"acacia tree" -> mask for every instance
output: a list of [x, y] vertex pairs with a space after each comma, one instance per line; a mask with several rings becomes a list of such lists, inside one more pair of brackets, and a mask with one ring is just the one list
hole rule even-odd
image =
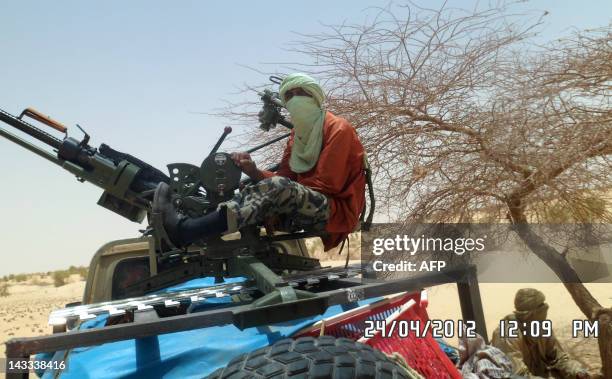
[[378, 192], [390, 212], [402, 221], [425, 220], [432, 222], [471, 221], [485, 210], [491, 220], [509, 220], [525, 244], [556, 273], [586, 317], [600, 322], [600, 350], [605, 378], [612, 376], [612, 326], [610, 314], [589, 292], [565, 257], [529, 227], [528, 221], [541, 221], [542, 213], [553, 200], [565, 207], [575, 221], [585, 220], [586, 215], [600, 212], [601, 219], [610, 221], [610, 215], [593, 208], [592, 198], [601, 190], [611, 188], [612, 122], [610, 95], [612, 75], [612, 50], [610, 29], [578, 34], [551, 47], [529, 50], [525, 43], [531, 27], [512, 24], [493, 10], [458, 17], [445, 10], [433, 11], [421, 9], [402, 20], [387, 12], [388, 18], [363, 26], [344, 26], [333, 28], [330, 34], [313, 36], [304, 43], [304, 52], [316, 59], [318, 76], [327, 78], [331, 88], [329, 107], [348, 118], [357, 126], [377, 173]]
[[[563, 254], [532, 229], [528, 223], [545, 221], [551, 207], [561, 207], [572, 222], [594, 221], [610, 223], [612, 218], [599, 199], [602, 191], [610, 190], [612, 183], [612, 109], [610, 105], [612, 80], [612, 32], [610, 27], [582, 32], [544, 47], [530, 43], [542, 19], [509, 14], [506, 7], [469, 11], [445, 8], [433, 10], [411, 4], [395, 9], [381, 9], [375, 19], [366, 24], [329, 26], [326, 33], [304, 36], [295, 46], [312, 64], [294, 64], [292, 68], [311, 73], [323, 82], [328, 91], [328, 108], [350, 120], [359, 132], [375, 172], [377, 203], [384, 206], [388, 216], [397, 221], [470, 222], [485, 215], [489, 222], [510, 222], [521, 239], [561, 280], [587, 319], [600, 321], [599, 345], [604, 377], [612, 377], [612, 311], [604, 308], [589, 292]], [[244, 117], [249, 112], [233, 112], [233, 116]]]

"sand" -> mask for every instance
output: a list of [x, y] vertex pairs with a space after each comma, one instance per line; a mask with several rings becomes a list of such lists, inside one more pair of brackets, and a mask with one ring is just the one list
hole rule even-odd
[[[591, 338], [571, 338], [571, 319], [585, 319], [561, 284], [499, 284], [483, 283], [480, 287], [485, 313], [486, 323], [489, 337], [501, 318], [512, 310], [514, 293], [521, 287], [534, 287], [543, 291], [550, 306], [549, 317], [552, 322], [554, 332], [568, 352], [585, 365], [593, 373], [598, 371], [601, 367], [596, 340]], [[52, 333], [47, 323], [47, 317], [51, 310], [63, 307], [67, 303], [81, 300], [85, 282], [77, 281], [57, 288], [52, 285], [18, 284], [12, 283], [9, 288], [10, 296], [0, 298], [0, 342], [15, 337], [27, 337]], [[429, 301], [428, 313], [432, 319], [460, 319], [461, 315], [456, 287], [453, 283], [428, 289]], [[612, 306], [612, 284], [588, 284], [587, 287], [604, 306]], [[3, 343], [0, 347], [0, 356], [4, 356], [5, 347]], [[456, 345], [457, 341], [449, 340], [451, 344]], [[345, 262], [339, 261], [333, 265], [343, 264]]]
[[9, 286], [9, 296], [0, 298], [0, 357], [5, 357], [5, 347], [4, 342], [9, 339], [17, 337], [28, 337], [51, 334], [52, 330], [48, 323], [48, 316], [52, 310], [64, 307], [65, 304], [81, 300], [85, 285], [85, 281], [76, 281], [57, 288], [52, 285], [13, 284]]

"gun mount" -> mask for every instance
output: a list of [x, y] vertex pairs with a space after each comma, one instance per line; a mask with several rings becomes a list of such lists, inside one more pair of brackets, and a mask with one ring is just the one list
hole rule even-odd
[[[175, 248], [162, 231], [154, 228], [156, 216], [151, 212], [152, 195], [161, 182], [169, 183], [173, 203], [181, 213], [191, 217], [204, 215], [216, 209], [219, 204], [232, 198], [241, 185], [241, 172], [228, 153], [219, 151], [220, 146], [232, 130], [228, 126], [200, 166], [184, 163], [168, 164], [169, 176], [140, 159], [115, 150], [104, 144], [97, 148], [89, 146], [90, 136], [77, 125], [85, 136], [80, 140], [68, 135], [68, 127], [29, 107], [17, 117], [0, 110], [0, 120], [44, 144], [34, 144], [0, 127], [0, 135], [12, 141], [74, 174], [79, 181], [92, 183], [104, 190], [98, 204], [132, 221], [140, 222], [148, 215], [149, 226], [144, 232], [145, 236], [150, 236], [152, 240], [155, 269], [150, 271], [153, 275], [119, 289], [117, 296], [123, 298], [142, 295], [158, 289], [196, 277], [213, 276], [220, 278], [230, 276], [246, 276], [252, 278], [261, 292], [267, 295], [260, 299], [259, 305], [313, 297], [308, 292], [293, 289], [277, 275], [288, 270], [306, 271], [321, 268], [317, 259], [288, 254], [282, 247], [282, 241], [301, 238], [314, 235], [307, 232], [276, 236], [261, 236], [260, 228], [255, 226], [240, 230], [240, 239], [226, 240], [219, 236], [201, 239], [187, 248]], [[268, 125], [273, 126], [279, 123], [288, 127], [293, 127], [280, 113], [280, 102], [275, 94], [269, 93], [262, 97], [264, 108], [274, 107], [275, 117], [268, 119]], [[64, 134], [63, 138], [58, 138], [47, 131], [24, 120], [26, 116]], [[248, 150], [253, 152], [287, 137], [288, 133]]]
[[[240, 229], [240, 238], [231, 240], [219, 235], [203, 238], [186, 247], [180, 248], [174, 246], [162, 228], [154, 225], [162, 225], [161, 215], [152, 212], [151, 201], [155, 190], [162, 181], [170, 186], [171, 200], [181, 214], [191, 217], [202, 216], [217, 209], [219, 204], [232, 198], [241, 185], [241, 171], [228, 153], [219, 150], [223, 142], [233, 129], [227, 127], [210, 152], [199, 166], [186, 163], [173, 163], [168, 165], [169, 176], [136, 157], [114, 150], [104, 143], [97, 149], [89, 145], [90, 136], [78, 125], [84, 136], [81, 141], [68, 135], [68, 129], [62, 124], [28, 107], [18, 118], [0, 109], [0, 121], [12, 126], [50, 147], [51, 151], [21, 138], [0, 127], [1, 135], [74, 174], [80, 182], [88, 181], [104, 190], [98, 204], [132, 221], [141, 222], [146, 214], [149, 225], [142, 234], [152, 240], [151, 258], [151, 275], [132, 282], [118, 289], [117, 299], [138, 296], [196, 277], [215, 276], [220, 282], [223, 277], [242, 276], [251, 278], [263, 296], [252, 304], [257, 306], [310, 298], [315, 296], [308, 292], [292, 288], [279, 276], [290, 271], [309, 271], [321, 268], [318, 260], [302, 255], [289, 254], [282, 242], [320, 235], [317, 231], [291, 230], [288, 234], [263, 236], [259, 224]], [[279, 124], [291, 129], [293, 125], [281, 114], [283, 106], [276, 92], [266, 90], [258, 94], [263, 102], [263, 108], [259, 115], [262, 129], [267, 130]], [[27, 116], [65, 135], [62, 140], [22, 119]], [[288, 137], [290, 132], [247, 150], [251, 153]], [[271, 82], [279, 84], [282, 78], [270, 77]]]

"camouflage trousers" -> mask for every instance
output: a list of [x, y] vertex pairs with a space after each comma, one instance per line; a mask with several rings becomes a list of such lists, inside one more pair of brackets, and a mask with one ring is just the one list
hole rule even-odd
[[219, 205], [227, 208], [228, 232], [233, 232], [247, 225], [263, 225], [264, 221], [278, 215], [280, 222], [280, 229], [288, 231], [305, 228], [316, 230], [323, 230], [329, 217], [329, 208], [326, 196], [287, 178], [279, 176], [273, 176], [246, 187], [230, 200]]

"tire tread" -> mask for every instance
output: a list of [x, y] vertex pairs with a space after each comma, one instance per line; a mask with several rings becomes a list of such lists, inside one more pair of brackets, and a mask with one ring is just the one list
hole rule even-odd
[[344, 338], [335, 338], [331, 336], [322, 336], [318, 338], [304, 337], [296, 339], [283, 339], [270, 346], [258, 349], [252, 352], [239, 355], [231, 360], [226, 367], [217, 370], [208, 376], [208, 378], [228, 379], [241, 378], [286, 378], [290, 379], [339, 378], [384, 379], [400, 379], [407, 378], [404, 369], [381, 352], [367, 345]]

